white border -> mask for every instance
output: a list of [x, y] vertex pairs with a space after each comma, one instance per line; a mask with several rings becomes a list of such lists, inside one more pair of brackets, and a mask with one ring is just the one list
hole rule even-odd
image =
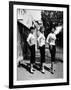
[[[14, 25], [13, 30], [14, 34], [13, 39], [14, 37], [13, 42], [13, 47], [14, 45], [13, 52], [13, 57], [14, 55], [13, 60], [13, 67], [14, 65], [13, 69], [14, 67], [13, 72], [13, 76], [14, 78], [13, 79], [14, 83], [13, 81], [14, 85], [22, 85], [35, 84], [39, 84], [48, 83], [46, 84], [51, 83], [57, 83], [66, 82], [67, 80], [67, 20], [66, 22], [67, 18], [67, 9], [66, 8], [56, 7], [49, 7], [35, 6], [20, 5], [15, 5], [13, 7], [14, 13], [13, 17], [14, 15], [13, 22], [13, 27]], [[31, 80], [21, 81], [17, 81], [17, 8], [26, 9], [30, 9], [45, 10], [52, 10], [63, 11], [63, 17], [64, 17], [63, 21], [64, 19], [63, 24], [64, 22], [63, 27], [64, 29], [63, 32], [64, 30], [63, 35], [63, 40], [64, 38], [63, 47], [63, 79], [54, 79], [40, 80]]]

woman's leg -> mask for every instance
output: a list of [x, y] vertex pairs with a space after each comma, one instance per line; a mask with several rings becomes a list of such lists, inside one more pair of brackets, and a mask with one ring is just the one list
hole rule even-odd
[[54, 73], [54, 67], [55, 55], [56, 51], [55, 46], [52, 46], [51, 53], [51, 72]]
[[33, 72], [33, 65], [35, 62], [35, 45], [31, 46], [31, 55], [30, 66], [30, 70], [32, 74]]
[[44, 68], [45, 60], [45, 46], [42, 46], [41, 49], [41, 69], [43, 73], [45, 72]]

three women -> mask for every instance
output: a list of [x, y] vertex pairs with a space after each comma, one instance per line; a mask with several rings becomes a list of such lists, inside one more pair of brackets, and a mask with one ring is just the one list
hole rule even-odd
[[[40, 58], [41, 68], [41, 72], [44, 73], [45, 73], [44, 67], [45, 61], [45, 41], [46, 43], [48, 43], [51, 56], [51, 70], [50, 68], [52, 74], [53, 72], [53, 66], [55, 58], [56, 48], [56, 43], [55, 45], [56, 37], [56, 36], [54, 32], [55, 31], [55, 27], [54, 29], [53, 27], [51, 32], [47, 37], [46, 42], [45, 39], [45, 38], [44, 34], [40, 32], [40, 30], [37, 31], [37, 38], [38, 36], [37, 40], [40, 52]], [[30, 65], [31, 63], [30, 68], [31, 73], [33, 73], [33, 66], [35, 62], [35, 47], [36, 39], [34, 35], [33, 36], [34, 29], [32, 26], [30, 29], [31, 31], [27, 39], [27, 41], [30, 47], [31, 54]]]

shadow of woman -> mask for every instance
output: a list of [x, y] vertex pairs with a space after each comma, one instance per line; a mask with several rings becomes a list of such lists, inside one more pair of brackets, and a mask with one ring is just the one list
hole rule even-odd
[[29, 71], [27, 72], [31, 73], [30, 70], [30, 66], [27, 64], [22, 64], [21, 62], [20, 67], [24, 67], [23, 68], [27, 70], [25, 71]]
[[35, 69], [41, 72], [40, 69], [41, 71], [41, 67], [39, 66], [42, 66], [38, 63], [37, 62], [34, 66]]

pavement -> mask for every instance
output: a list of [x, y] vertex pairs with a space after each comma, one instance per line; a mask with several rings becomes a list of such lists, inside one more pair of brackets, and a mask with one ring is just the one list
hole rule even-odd
[[63, 78], [63, 50], [61, 48], [57, 47], [56, 50], [56, 57], [54, 65], [54, 68], [55, 70], [53, 75], [50, 71], [51, 61], [50, 55], [48, 47], [45, 52], [46, 52], [45, 59], [45, 68], [44, 66], [45, 70], [45, 74], [41, 73], [40, 68], [40, 56], [39, 58], [40, 55], [39, 50], [37, 51], [36, 56], [36, 64], [34, 66], [34, 74], [31, 74], [30, 71], [30, 60], [23, 60], [22, 59], [21, 64], [18, 68], [17, 66], [17, 79], [18, 81], [27, 80], [39, 80], [48, 79], [52, 79]]

